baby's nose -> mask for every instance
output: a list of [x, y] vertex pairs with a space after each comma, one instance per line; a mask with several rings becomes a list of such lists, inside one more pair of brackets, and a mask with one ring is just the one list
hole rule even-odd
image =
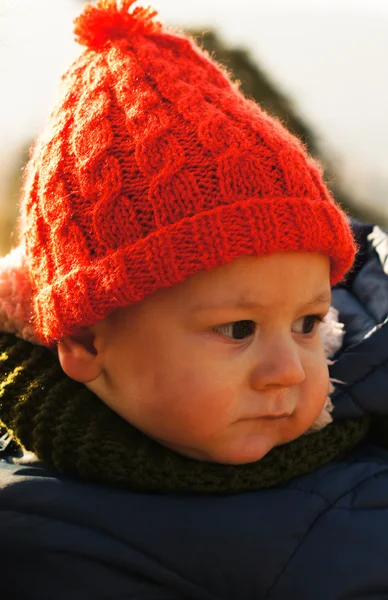
[[303, 382], [306, 376], [302, 363], [298, 346], [292, 338], [286, 338], [263, 345], [259, 350], [255, 364], [251, 374], [251, 384], [253, 388], [260, 390], [270, 386], [285, 387], [289, 387], [297, 385]]

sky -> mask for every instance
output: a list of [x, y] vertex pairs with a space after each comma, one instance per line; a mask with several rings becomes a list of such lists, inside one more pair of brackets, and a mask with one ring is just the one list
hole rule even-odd
[[[245, 48], [286, 94], [290, 96], [296, 109], [318, 133], [325, 148], [335, 156], [349, 186], [368, 202], [372, 196], [385, 213], [388, 224], [388, 92], [388, 0], [238, 0], [199, 0], [195, 2], [180, 0], [150, 0], [163, 22], [177, 26], [216, 28], [225, 42]], [[72, 40], [72, 20], [80, 11], [83, 3], [73, 0], [0, 0], [0, 204], [9, 170], [16, 150], [25, 140], [33, 137], [42, 126], [55, 97], [59, 75], [80, 50]]]

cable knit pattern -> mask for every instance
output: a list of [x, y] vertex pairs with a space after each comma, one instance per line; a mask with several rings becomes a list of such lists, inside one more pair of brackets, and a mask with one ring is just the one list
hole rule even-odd
[[92, 11], [89, 6], [76, 22], [77, 39], [88, 46], [63, 77], [60, 97], [47, 126], [36, 146], [27, 170], [22, 207], [22, 238], [26, 247], [28, 265], [34, 288], [35, 327], [44, 342], [51, 343], [106, 316], [110, 311], [141, 299], [158, 288], [176, 284], [201, 269], [209, 269], [243, 255], [265, 255], [276, 251], [297, 250], [322, 252], [331, 257], [331, 284], [338, 282], [352, 265], [355, 247], [346, 215], [337, 207], [324, 184], [318, 165], [307, 155], [300, 142], [252, 101], [245, 98], [222, 70], [189, 39], [153, 24], [152, 13], [136, 8], [129, 16], [130, 1], [124, 2], [119, 10], [114, 0], [101, 0]]

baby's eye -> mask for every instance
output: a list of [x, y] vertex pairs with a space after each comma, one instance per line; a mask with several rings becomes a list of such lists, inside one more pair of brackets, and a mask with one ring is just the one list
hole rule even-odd
[[306, 335], [311, 334], [314, 329], [317, 323], [323, 322], [324, 318], [322, 315], [309, 315], [307, 316], [297, 320], [296, 324], [297, 323], [302, 323], [302, 331], [294, 331], [294, 333], [300, 333]]
[[251, 320], [240, 320], [215, 327], [214, 330], [215, 331], [222, 334], [235, 340], [241, 340], [251, 336], [254, 334], [256, 326], [255, 322]]

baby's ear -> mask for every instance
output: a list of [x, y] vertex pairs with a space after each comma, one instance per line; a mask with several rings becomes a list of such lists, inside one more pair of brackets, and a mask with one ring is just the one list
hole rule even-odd
[[100, 357], [95, 345], [95, 336], [89, 329], [85, 328], [81, 332], [63, 339], [58, 345], [58, 357], [62, 368], [66, 375], [71, 378], [82, 383], [88, 383], [98, 378], [102, 371]]

